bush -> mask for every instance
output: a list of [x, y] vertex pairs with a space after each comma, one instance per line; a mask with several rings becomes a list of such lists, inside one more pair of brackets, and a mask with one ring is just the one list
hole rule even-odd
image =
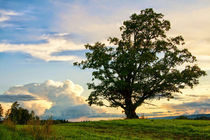
[[180, 116], [175, 119], [182, 119], [186, 120], [190, 119], [186, 116]]

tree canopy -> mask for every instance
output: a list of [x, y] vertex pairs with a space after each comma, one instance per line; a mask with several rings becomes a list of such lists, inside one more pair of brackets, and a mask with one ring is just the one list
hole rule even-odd
[[198, 78], [207, 74], [195, 64], [197, 58], [191, 54], [187, 49], [181, 49], [184, 44], [184, 40], [182, 36], [170, 37], [167, 34], [171, 27], [168, 20], [163, 19], [163, 14], [154, 12], [153, 9], [146, 9], [137, 14], [132, 14], [129, 20], [124, 21], [123, 25], [120, 29], [122, 33], [121, 38], [111, 37], [107, 40], [113, 45], [107, 46], [103, 43], [97, 42], [93, 45], [88, 44], [84, 46], [90, 51], [86, 53], [86, 59], [80, 62], [76, 62], [73, 64], [79, 66], [83, 69], [89, 68], [93, 69], [92, 76], [92, 83], [88, 83], [88, 88], [93, 90], [87, 100], [90, 105], [95, 104], [95, 105], [113, 107], [121, 107], [125, 112], [127, 118], [138, 118], [138, 117], [135, 111], [137, 107], [143, 104], [147, 100], [164, 98], [173, 98], [173, 94], [179, 92], [186, 87], [190, 87], [192, 88], [199, 83]]

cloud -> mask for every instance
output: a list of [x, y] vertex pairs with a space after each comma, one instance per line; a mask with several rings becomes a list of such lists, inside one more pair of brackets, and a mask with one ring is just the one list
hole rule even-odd
[[[80, 85], [74, 84], [71, 80], [67, 80], [63, 82], [58, 82], [50, 80], [47, 81], [43, 83], [35, 83], [12, 87], [8, 90], [2, 95], [0, 97], [9, 98], [14, 98], [13, 100], [8, 100], [12, 102], [14, 101], [18, 101], [19, 102], [21, 106], [30, 110], [34, 110], [36, 114], [40, 115], [43, 118], [47, 118], [51, 116], [55, 119], [68, 119], [84, 117], [89, 117], [93, 118], [98, 117], [106, 117], [121, 116], [123, 115], [108, 114], [102, 109], [94, 107], [90, 107], [86, 102], [84, 97], [80, 95], [83, 91], [83, 89]], [[7, 99], [2, 99], [0, 102], [5, 100]], [[26, 100], [26, 96], [27, 98], [29, 100]], [[29, 98], [29, 97], [33, 97], [34, 98]]]
[[[110, 36], [120, 36], [119, 28], [124, 20], [127, 20], [129, 16], [133, 13], [145, 8], [146, 6], [136, 6], [138, 2], [136, 1], [132, 3], [127, 1], [123, 1], [120, 5], [118, 2], [114, 2], [100, 1], [101, 2], [93, 1], [89, 1], [89, 3], [85, 5], [80, 2], [71, 3], [61, 2], [55, 1], [55, 5], [65, 8], [60, 9], [58, 13], [59, 22], [56, 22], [56, 26], [59, 31], [65, 31], [82, 35], [79, 39], [84, 39], [85, 37], [86, 42], [94, 42], [99, 41], [106, 42], [106, 39]], [[182, 5], [175, 2], [168, 2], [167, 4], [174, 8], [168, 8], [167, 11], [160, 8], [162, 4], [167, 2], [161, 0], [151, 4], [151, 2], [145, 2], [145, 5], [151, 7], [155, 7], [155, 11], [162, 12], [165, 16], [164, 18], [171, 21], [172, 28], [169, 35], [173, 36], [182, 35], [185, 39], [186, 44], [184, 47], [189, 49], [192, 54], [197, 56], [199, 66], [203, 69], [210, 70], [210, 64], [208, 63], [210, 60], [210, 52], [208, 51], [210, 44], [209, 34], [210, 28], [209, 26], [210, 20], [209, 16], [210, 8], [208, 5], [202, 5], [196, 2], [189, 4], [183, 1]], [[178, 10], [177, 9], [178, 6], [183, 6], [183, 8]], [[199, 5], [195, 9], [195, 5]], [[97, 10], [101, 12], [93, 12]], [[123, 7], [125, 3], [126, 7]]]
[[17, 16], [22, 14], [12, 11], [2, 10], [0, 10], [0, 11], [0, 22], [4, 22], [9, 20], [11, 16]]
[[[55, 56], [52, 54], [63, 51], [84, 49], [83, 43], [90, 43], [100, 41], [107, 43], [106, 40], [109, 36], [120, 36], [119, 28], [124, 20], [127, 20], [131, 14], [147, 7], [154, 7], [156, 12], [161, 12], [165, 15], [165, 18], [170, 20], [172, 25], [172, 30], [169, 35], [183, 35], [186, 41], [186, 46], [193, 54], [197, 56], [199, 65], [204, 69], [210, 69], [210, 64], [208, 63], [210, 60], [210, 54], [208, 50], [210, 43], [208, 35], [209, 33], [209, 27], [210, 19], [207, 18], [210, 11], [210, 7], [208, 5], [200, 4], [197, 2], [188, 3], [184, 2], [180, 3], [174, 2], [167, 2], [164, 0], [153, 2], [149, 1], [145, 2], [133, 1], [135, 2], [125, 1], [120, 2], [104, 1], [99, 1], [91, 0], [85, 3], [82, 1], [78, 2], [74, 1], [49, 1], [53, 6], [55, 13], [55, 20], [51, 17], [52, 22], [46, 24], [51, 28], [44, 30], [51, 32], [58, 32], [52, 36], [45, 38], [46, 43], [36, 44], [12, 44], [0, 43], [0, 52], [5, 51], [19, 51], [27, 53], [34, 57], [47, 61], [67, 61], [82, 60], [79, 56], [71, 55]], [[20, 14], [13, 11], [0, 11], [4, 15], [2, 20], [7, 20], [8, 16], [15, 16]], [[30, 35], [35, 40], [41, 36], [29, 34], [24, 38], [28, 38]], [[33, 15], [36, 12], [29, 12], [39, 20], [44, 17], [36, 17], [38, 15]], [[168, 5], [167, 9], [163, 9], [163, 3]], [[30, 25], [32, 30], [36, 25]], [[187, 8], [181, 8], [177, 10], [179, 6]], [[192, 9], [196, 3], [197, 7]], [[33, 30], [38, 31], [37, 27]], [[16, 38], [19, 38], [19, 32]], [[71, 37], [71, 40], [66, 39]], [[204, 2], [208, 4], [208, 1]], [[30, 29], [29, 32], [33, 32]]]
[[[64, 8], [57, 10], [60, 11], [56, 13], [58, 19], [55, 23], [56, 27], [55, 31], [56, 30], [60, 32], [68, 32], [79, 35], [78, 39], [83, 41], [84, 42], [92, 42], [101, 41], [106, 42], [107, 38], [111, 36], [120, 36], [120, 33], [119, 28], [122, 24], [122, 21], [128, 17], [129, 17], [130, 10], [131, 11], [133, 11], [131, 7], [125, 7], [121, 5], [121, 6], [109, 8], [106, 7], [109, 2], [109, 7], [114, 5], [117, 3], [113, 2], [101, 1], [100, 2], [94, 1], [90, 1], [89, 0], [90, 4], [85, 4], [82, 2], [68, 3], [61, 1], [53, 1], [55, 7], [62, 7]], [[110, 3], [114, 4], [110, 5]]]
[[25, 101], [36, 100], [36, 98], [32, 96], [28, 95], [0, 95], [0, 102], [10, 102], [21, 101]]
[[10, 17], [5, 16], [1, 16], [0, 18], [0, 22], [2, 22], [10, 19], [8, 18]]
[[4, 28], [7, 27], [13, 27], [13, 24], [7, 22], [9, 21], [15, 16], [19, 16], [23, 14], [10, 10], [4, 10], [0, 9], [0, 27]]
[[[210, 70], [210, 54], [208, 55], [196, 55], [196, 57], [198, 61], [199, 62], [197, 62], [200, 67], [205, 70]], [[200, 48], [204, 51], [207, 51], [207, 49]], [[210, 47], [210, 43], [209, 42], [208, 47]]]
[[[44, 38], [46, 42], [45, 43], [35, 44], [17, 44], [1, 43], [0, 46], [0, 52], [23, 52], [29, 54], [34, 57], [37, 58], [47, 61], [72, 61], [77, 60], [77, 61], [81, 60], [81, 58], [77, 56], [69, 55], [61, 55], [63, 56], [56, 55], [56, 56], [52, 54], [59, 52], [73, 50], [80, 50], [85, 49], [83, 44], [77, 44], [71, 41], [67, 40], [63, 38], [55, 37], [51, 37], [45, 36], [42, 38]], [[66, 35], [64, 34], [60, 34], [60, 36], [62, 35]]]
[[[86, 103], [85, 99], [82, 95], [83, 89], [80, 85], [74, 84], [72, 81], [68, 80], [61, 82], [49, 80], [43, 83], [34, 83], [23, 85], [16, 86], [12, 87], [6, 91], [3, 95], [0, 95], [0, 101], [3, 105], [7, 104], [8, 109], [8, 102], [18, 101], [22, 107], [26, 108], [30, 110], [34, 110], [38, 115], [45, 119], [51, 116], [55, 119], [67, 119], [75, 121], [78, 120], [86, 120], [107, 118], [111, 118], [115, 117], [120, 118], [124, 117], [124, 114], [122, 114], [121, 109], [117, 110], [116, 109], [111, 111], [106, 108], [91, 107]], [[174, 100], [169, 101], [155, 101], [151, 103], [157, 106], [152, 106], [144, 105], [138, 108], [137, 112], [140, 117], [143, 114], [148, 117], [157, 116], [161, 117], [162, 116], [190, 114], [206, 113], [210, 113], [209, 106], [210, 100], [207, 93], [200, 94], [196, 94], [196, 90], [191, 93], [192, 91], [190, 90], [184, 94], [176, 94]], [[13, 99], [7, 99], [8, 101], [4, 101], [6, 100], [7, 97]]]
[[189, 102], [184, 102], [180, 104], [176, 104], [170, 103], [172, 104], [166, 104], [162, 105], [162, 108], [165, 108], [170, 111], [174, 113], [182, 115], [183, 114], [206, 114], [210, 113], [210, 99], [208, 99], [208, 97], [206, 98], [201, 98], [197, 100]]
[[35, 111], [35, 112], [38, 116], [42, 116], [45, 112], [46, 110], [51, 108], [53, 104], [53, 102], [48, 100], [49, 99], [39, 99], [39, 100], [23, 101], [19, 101], [18, 104], [19, 102], [21, 106], [29, 110], [31, 110]]
[[203, 68], [204, 69], [209, 70], [210, 68], [210, 63], [209, 65], [210, 59], [210, 53], [209, 49], [210, 45], [209, 36], [210, 27], [209, 26], [210, 20], [209, 16], [210, 8], [208, 5], [200, 7], [201, 6], [195, 7], [197, 8], [188, 7], [182, 10], [170, 10], [166, 13], [162, 13], [166, 15], [166, 20], [167, 18], [171, 22], [172, 28], [169, 34], [173, 36], [179, 35], [179, 34], [183, 36], [185, 40], [186, 44], [184, 47], [188, 49], [191, 53], [197, 57], [199, 66]]

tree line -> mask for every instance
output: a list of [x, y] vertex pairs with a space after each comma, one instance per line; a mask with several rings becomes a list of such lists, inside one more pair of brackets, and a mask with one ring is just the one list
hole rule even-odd
[[[15, 124], [26, 124], [30, 121], [34, 120], [38, 120], [40, 119], [35, 113], [33, 110], [31, 112], [28, 110], [24, 108], [20, 107], [20, 103], [19, 105], [17, 101], [15, 102], [11, 105], [11, 108], [6, 111], [4, 119], [5, 120], [9, 120], [13, 122]], [[3, 120], [2, 117], [3, 119], [3, 108], [0, 103], [0, 120]]]

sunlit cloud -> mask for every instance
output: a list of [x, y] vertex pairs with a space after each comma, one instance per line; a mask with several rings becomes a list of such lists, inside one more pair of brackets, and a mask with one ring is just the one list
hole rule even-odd
[[[79, 85], [73, 83], [72, 81], [68, 80], [61, 82], [49, 80], [43, 83], [36, 83], [28, 84], [20, 86], [16, 86], [12, 87], [3, 94], [2, 97], [12, 98], [14, 100], [10, 100], [10, 102], [18, 101], [22, 107], [26, 108], [30, 110], [34, 110], [36, 114], [37, 114], [43, 118], [47, 118], [53, 116], [53, 118], [58, 119], [66, 119], [84, 117], [105, 117], [103, 116], [113, 117], [113, 115], [107, 114], [106, 115], [105, 110], [95, 107], [91, 107], [86, 103], [85, 98], [80, 94], [83, 92], [83, 88]], [[9, 103], [8, 99], [1, 99], [0, 102], [5, 103]], [[32, 98], [28, 99], [29, 95]], [[15, 99], [13, 98], [18, 97]]]
[[[85, 39], [87, 42], [91, 42], [101, 41], [107, 43], [106, 40], [109, 36], [120, 36], [119, 28], [122, 24], [124, 20], [128, 19], [131, 14], [135, 12], [138, 12], [142, 9], [137, 9], [137, 7], [131, 3], [127, 2], [122, 2], [127, 4], [127, 7], [125, 9], [124, 5], [119, 5], [115, 10], [111, 8], [112, 14], [108, 14], [107, 6], [97, 2], [91, 1], [91, 5], [84, 6], [84, 5], [80, 3], [68, 4], [69, 3], [55, 1], [55, 5], [65, 7], [57, 13], [59, 18], [59, 22], [56, 22], [56, 28], [61, 31], [66, 31], [77, 34], [81, 35], [81, 40]], [[183, 35], [185, 40], [186, 44], [183, 48], [188, 48], [191, 53], [197, 56], [198, 63], [203, 69], [208, 70], [210, 69], [210, 64], [205, 62], [210, 60], [209, 58], [210, 54], [208, 50], [210, 45], [210, 39], [208, 36], [210, 29], [209, 25], [210, 21], [209, 15], [210, 9], [209, 5], [204, 7], [188, 8], [180, 10], [168, 9], [168, 11], [162, 10], [156, 7], [155, 11], [163, 13], [165, 19], [167, 19], [171, 22], [172, 28], [170, 32], [169, 31], [169, 36]], [[100, 14], [96, 13], [94, 15], [90, 9], [96, 7], [101, 7]], [[158, 5], [165, 2], [160, 0], [151, 5]], [[204, 56], [206, 60], [203, 61]], [[176, 5], [176, 2], [172, 3]], [[105, 3], [104, 1], [101, 3]], [[130, 7], [134, 7], [133, 9]], [[107, 12], [107, 14], [104, 13]]]
[[[55, 21], [56, 29], [54, 30], [66, 32], [65, 31], [72, 33], [77, 34], [81, 37], [79, 39], [88, 43], [93, 42], [99, 41], [106, 42], [109, 36], [120, 36], [120, 33], [119, 28], [122, 24], [123, 20], [127, 19], [130, 15], [131, 11], [133, 11], [131, 7], [126, 7], [126, 8], [122, 5], [121, 5], [116, 8], [108, 8], [106, 4], [109, 2], [105, 1], [101, 1], [102, 3], [95, 1], [90, 1], [91, 4], [85, 5], [83, 3], [77, 2], [73, 4], [72, 3], [68, 3], [61, 1], [55, 1], [53, 2], [56, 7], [63, 7], [61, 10], [60, 8], [58, 13], [56, 13], [59, 20]], [[93, 9], [101, 11], [99, 12], [93, 12], [94, 10]]]
[[[43, 118], [47, 118], [51, 116], [55, 119], [68, 119], [72, 121], [85, 120], [92, 120], [97, 119], [99, 120], [105, 118], [110, 119], [126, 117], [120, 108], [116, 109], [112, 109], [104, 107], [90, 107], [85, 100], [86, 98], [82, 96], [83, 88], [79, 85], [73, 83], [72, 81], [68, 80], [62, 82], [49, 80], [43, 83], [35, 83], [23, 85], [16, 86], [12, 87], [5, 92], [0, 97], [0, 101], [5, 109], [8, 109], [12, 102], [17, 101], [19, 102], [21, 106], [30, 110], [34, 110], [37, 114]], [[139, 116], [144, 115], [149, 118], [154, 117], [174, 116], [186, 114], [205, 114], [210, 113], [209, 106], [209, 101], [208, 90], [204, 90], [210, 86], [205, 84], [198, 87], [196, 87], [193, 91], [189, 89], [185, 89], [184, 94], [174, 94], [175, 98], [169, 101], [165, 99], [161, 100], [157, 100], [145, 101], [150, 104], [145, 104], [139, 107], [136, 112]], [[200, 90], [200, 94], [198, 89], [202, 87], [203, 90]]]
[[5, 10], [1, 10], [0, 8], [0, 22], [4, 22], [9, 20], [11, 17], [11, 16], [15, 16], [22, 15], [20, 13], [13, 11], [7, 10], [9, 11]]
[[187, 102], [180, 104], [176, 104], [170, 103], [172, 104], [166, 104], [161, 107], [163, 108], [167, 108], [165, 109], [172, 111], [170, 112], [175, 112], [179, 114], [179, 115], [188, 114], [206, 114], [210, 113], [210, 99], [207, 98], [205, 99], [196, 100], [192, 102]]
[[206, 70], [210, 70], [210, 64], [209, 66], [210, 56], [210, 50], [209, 52], [210, 42], [209, 33], [210, 29], [209, 24], [210, 24], [210, 20], [209, 16], [210, 8], [209, 6], [204, 6], [206, 7], [188, 8], [181, 10], [170, 10], [165, 14], [167, 19], [171, 22], [172, 28], [172, 29], [169, 34], [173, 36], [178, 35], [182, 35], [184, 38], [186, 43], [184, 47], [189, 49], [190, 52], [197, 57], [199, 66]]
[[20, 105], [29, 110], [31, 110], [35, 111], [35, 113], [39, 116], [43, 115], [45, 113], [46, 109], [50, 109], [52, 107], [53, 103], [54, 102], [44, 99], [38, 99], [40, 100], [25, 101], [19, 101]]
[[84, 45], [80, 44], [77, 44], [71, 41], [61, 38], [50, 38], [46, 36], [44, 38], [46, 42], [47, 43], [33, 44], [13, 44], [1, 43], [0, 46], [0, 52], [23, 52], [29, 54], [34, 57], [37, 58], [47, 61], [66, 61], [80, 60], [82, 59], [77, 56], [73, 56], [69, 55], [63, 56], [55, 56], [52, 54], [59, 52], [71, 50], [79, 50], [84, 49]]

